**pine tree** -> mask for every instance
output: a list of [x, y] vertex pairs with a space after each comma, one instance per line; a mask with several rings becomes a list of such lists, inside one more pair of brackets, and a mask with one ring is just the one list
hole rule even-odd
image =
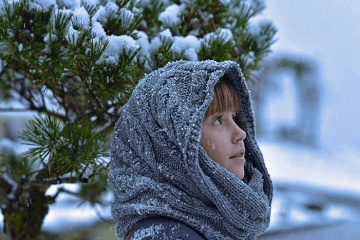
[[[270, 52], [276, 30], [271, 22], [252, 23], [250, 20], [259, 15], [266, 8], [262, 0], [154, 0], [76, 0], [72, 1], [58, 0], [21, 0], [15, 1], [1, 0], [0, 7], [0, 95], [3, 101], [15, 99], [22, 103], [25, 110], [37, 111], [38, 116], [29, 122], [28, 127], [21, 135], [22, 140], [32, 148], [18, 157], [13, 151], [3, 151], [0, 156], [0, 206], [4, 217], [4, 229], [9, 239], [37, 239], [49, 205], [55, 202], [59, 193], [66, 191], [62, 189], [52, 197], [45, 196], [45, 192], [52, 184], [67, 183], [81, 183], [80, 193], [73, 193], [94, 205], [101, 203], [101, 194], [107, 190], [106, 180], [109, 161], [109, 139], [116, 121], [121, 113], [121, 107], [126, 103], [138, 81], [146, 74], [164, 66], [167, 62], [181, 59], [192, 60], [233, 60], [239, 63], [247, 79], [251, 79], [251, 73], [260, 67], [261, 60]], [[13, 111], [16, 109], [0, 109], [0, 111]]]

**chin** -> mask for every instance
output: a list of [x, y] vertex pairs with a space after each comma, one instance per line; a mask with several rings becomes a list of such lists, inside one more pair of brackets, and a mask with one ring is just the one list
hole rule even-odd
[[244, 172], [240, 172], [242, 173], [238, 173], [234, 174], [240, 179], [243, 180], [244, 176]]

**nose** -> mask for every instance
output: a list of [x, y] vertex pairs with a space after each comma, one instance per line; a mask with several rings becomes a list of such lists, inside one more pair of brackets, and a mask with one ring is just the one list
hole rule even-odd
[[233, 138], [233, 142], [236, 143], [239, 141], [244, 141], [246, 137], [246, 132], [239, 127], [236, 123], [234, 123], [235, 127], [234, 125]]

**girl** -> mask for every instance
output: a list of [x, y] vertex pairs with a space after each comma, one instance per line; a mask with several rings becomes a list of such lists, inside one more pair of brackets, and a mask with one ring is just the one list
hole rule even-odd
[[112, 137], [112, 155], [109, 176], [109, 184], [114, 193], [115, 200], [112, 206], [112, 215], [116, 221], [117, 236], [130, 240], [139, 239], [219, 239], [254, 239], [269, 227], [273, 187], [260, 150], [255, 139], [253, 114], [251, 108], [249, 94], [243, 75], [237, 63], [230, 61], [221, 62], [209, 61], [177, 61], [153, 72], [140, 80], [128, 102], [124, 105]]

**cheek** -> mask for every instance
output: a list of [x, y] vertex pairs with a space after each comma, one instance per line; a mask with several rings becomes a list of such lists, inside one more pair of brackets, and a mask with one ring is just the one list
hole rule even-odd
[[201, 145], [205, 148], [203, 149], [207, 149], [210, 144], [210, 141], [207, 139], [209, 138], [207, 138], [202, 135], [201, 142], [200, 140]]
[[211, 138], [204, 138], [202, 141], [202, 145], [204, 149], [211, 158], [217, 158], [219, 153], [219, 148], [218, 144], [215, 140], [210, 137]]
[[201, 137], [201, 144], [203, 145], [205, 141], [206, 139], [207, 141], [207, 131], [208, 131], [205, 123], [202, 124]]

